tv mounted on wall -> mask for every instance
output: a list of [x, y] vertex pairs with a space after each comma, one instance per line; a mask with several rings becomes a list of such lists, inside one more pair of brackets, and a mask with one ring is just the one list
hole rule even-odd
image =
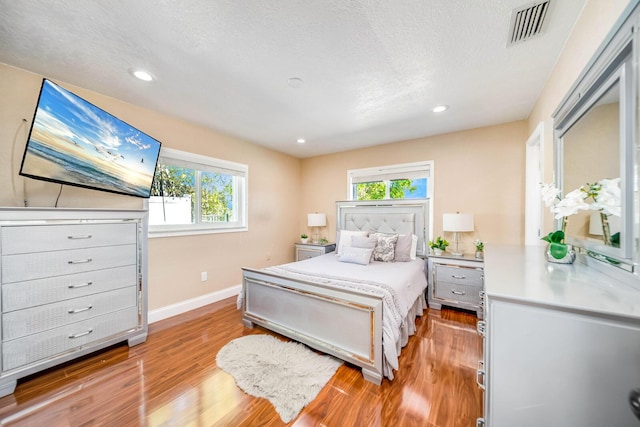
[[145, 198], [149, 198], [160, 149], [162, 143], [47, 79], [43, 79], [34, 117], [27, 142], [19, 174], [31, 178], [58, 183]]

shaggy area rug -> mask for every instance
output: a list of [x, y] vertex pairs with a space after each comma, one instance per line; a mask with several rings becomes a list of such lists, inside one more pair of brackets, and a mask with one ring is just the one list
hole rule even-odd
[[287, 423], [295, 418], [304, 407], [314, 399], [343, 362], [330, 356], [316, 354], [304, 345], [293, 342], [284, 342], [270, 335], [249, 335], [232, 340], [221, 349], [216, 356], [217, 365], [223, 370], [233, 376], [238, 386], [245, 392], [254, 396], [268, 399], [273, 405], [283, 422]]

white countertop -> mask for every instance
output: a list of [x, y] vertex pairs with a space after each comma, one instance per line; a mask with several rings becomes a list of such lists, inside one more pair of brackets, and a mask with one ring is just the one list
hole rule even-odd
[[577, 261], [573, 264], [560, 264], [550, 263], [545, 260], [543, 246], [492, 246], [485, 252], [485, 291], [490, 298], [518, 300], [527, 303], [533, 303], [586, 312], [640, 319], [640, 281], [636, 284], [624, 283]]

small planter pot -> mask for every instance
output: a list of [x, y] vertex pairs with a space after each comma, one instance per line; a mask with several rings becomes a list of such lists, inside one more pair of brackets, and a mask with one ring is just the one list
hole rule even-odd
[[437, 255], [441, 255], [443, 254], [443, 250], [438, 248], [432, 248], [434, 254]]
[[484, 257], [484, 252], [482, 251], [477, 250], [475, 253], [475, 258], [478, 259], [483, 259]]
[[301, 238], [300, 240], [302, 244], [307, 244], [308, 242], [308, 238]]

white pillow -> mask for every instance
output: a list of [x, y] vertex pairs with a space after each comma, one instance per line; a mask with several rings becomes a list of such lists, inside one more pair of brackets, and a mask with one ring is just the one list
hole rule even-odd
[[410, 258], [411, 260], [415, 260], [416, 259], [417, 249], [417, 243], [418, 239], [416, 235], [412, 235], [412, 241], [410, 253]]
[[366, 237], [368, 236], [368, 231], [357, 231], [343, 230], [339, 230], [338, 241], [336, 248], [335, 255], [341, 255], [342, 251], [347, 247], [351, 247], [351, 240], [353, 236], [357, 236]]
[[353, 263], [363, 265], [368, 265], [372, 257], [373, 249], [363, 248], [359, 248], [348, 246], [344, 247], [340, 255], [339, 261], [344, 262]]

